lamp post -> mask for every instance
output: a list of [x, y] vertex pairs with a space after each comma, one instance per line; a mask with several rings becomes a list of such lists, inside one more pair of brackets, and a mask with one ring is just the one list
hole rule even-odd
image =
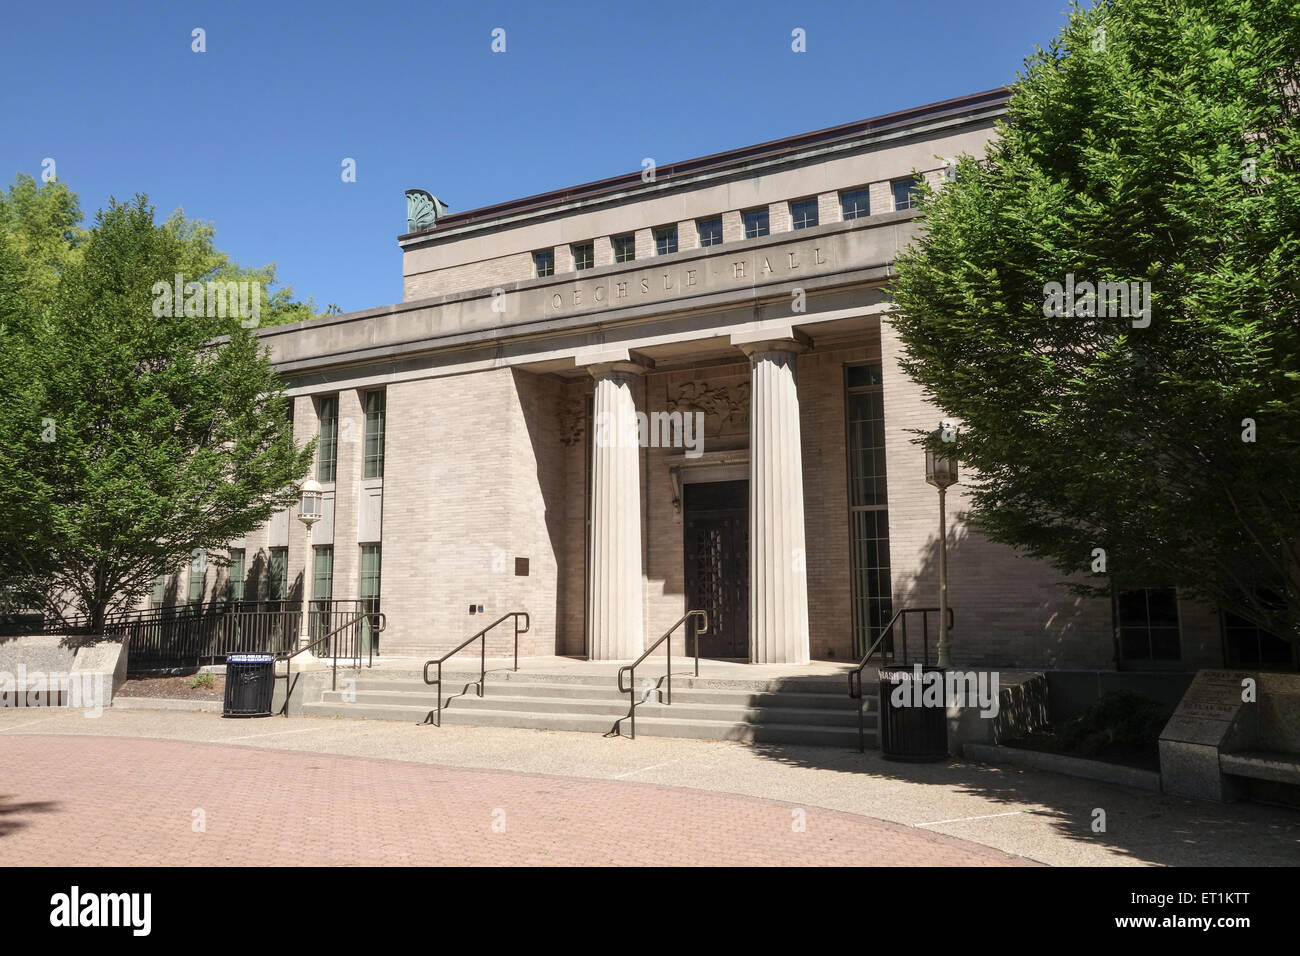
[[305, 527], [306, 535], [304, 572], [303, 576], [301, 621], [298, 642], [299, 650], [310, 645], [309, 618], [309, 592], [312, 566], [312, 550], [311, 541], [313, 524], [322, 517], [322, 487], [316, 480], [308, 478], [301, 487], [298, 517]]
[[[937, 454], [932, 448], [926, 447], [926, 481], [937, 488], [939, 492], [939, 595], [940, 635], [938, 643], [938, 667], [945, 668], [950, 667], [950, 647], [948, 621], [945, 500], [947, 488], [958, 481], [958, 468], [956, 458]], [[934, 435], [940, 437], [944, 430], [942, 426]]]

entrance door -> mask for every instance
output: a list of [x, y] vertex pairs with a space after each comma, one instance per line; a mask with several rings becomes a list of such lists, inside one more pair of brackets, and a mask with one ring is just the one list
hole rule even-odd
[[[685, 587], [688, 609], [703, 609], [709, 613], [708, 632], [700, 636], [700, 655], [715, 658], [749, 659], [748, 620], [748, 481], [687, 483], [683, 488], [684, 502]], [[693, 635], [687, 644], [687, 654], [694, 654]]]

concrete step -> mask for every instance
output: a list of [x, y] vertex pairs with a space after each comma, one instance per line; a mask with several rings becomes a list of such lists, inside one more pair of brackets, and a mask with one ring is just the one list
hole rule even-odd
[[[652, 716], [638, 708], [637, 735], [704, 739], [801, 744], [857, 748], [857, 727], [849, 727], [787, 723], [754, 723], [732, 720], [688, 719], [664, 716]], [[625, 719], [616, 725], [617, 718], [606, 715], [571, 713], [539, 713], [511, 710], [494, 710], [484, 706], [463, 709], [445, 708], [442, 713], [443, 725], [511, 727], [558, 731], [630, 734], [630, 722]], [[429, 705], [360, 703], [346, 704], [322, 702], [303, 705], [302, 713], [314, 716], [406, 721], [422, 723], [431, 716], [432, 709]], [[876, 732], [870, 727], [867, 733], [868, 745], [874, 746]], [[666, 713], [670, 708], [664, 707], [657, 713]]]
[[[774, 692], [722, 688], [692, 688], [680, 686], [675, 680], [673, 690], [674, 706], [685, 704], [723, 705], [742, 708], [774, 707], [856, 712], [856, 704], [846, 694]], [[492, 697], [498, 695], [563, 700], [607, 701], [627, 705], [628, 694], [619, 694], [614, 686], [549, 683], [495, 682], [490, 679], [485, 683], [485, 696]], [[357, 680], [353, 689], [357, 695], [418, 695], [432, 702], [436, 688], [422, 682], [387, 680]], [[473, 682], [443, 679], [442, 695], [444, 700], [454, 695], [475, 695]], [[866, 710], [873, 711], [878, 707], [875, 696], [864, 696]], [[341, 700], [345, 691], [326, 691], [326, 699]], [[660, 688], [651, 700], [666, 697], [666, 689]], [[376, 702], [407, 703], [402, 699], [384, 701], [374, 698]]]
[[[784, 702], [775, 706], [749, 706], [741, 699], [724, 704], [683, 701], [676, 693], [672, 705], [651, 701], [638, 705], [637, 717], [666, 717], [678, 720], [730, 721], [760, 724], [783, 723], [816, 726], [857, 726], [857, 708], [801, 707], [785, 706]], [[443, 711], [471, 709], [565, 715], [598, 715], [616, 719], [628, 713], [628, 698], [587, 699], [567, 697], [517, 696], [515, 685], [495, 689], [489, 685], [484, 697], [479, 699], [472, 691], [466, 696], [443, 695]], [[390, 691], [357, 691], [353, 701], [346, 700], [345, 691], [325, 692], [322, 702], [337, 705], [339, 715], [344, 715], [357, 706], [392, 705], [433, 708], [435, 701], [433, 693], [406, 693]], [[875, 714], [869, 713], [866, 720], [874, 725]]]

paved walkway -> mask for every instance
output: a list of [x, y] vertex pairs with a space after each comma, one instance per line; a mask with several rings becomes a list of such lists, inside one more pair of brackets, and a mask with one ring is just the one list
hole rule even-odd
[[[442, 767], [443, 779], [456, 779], [467, 771], [508, 771], [523, 779], [545, 781], [535, 790], [553, 790], [562, 777], [580, 792], [582, 783], [605, 782], [615, 795], [632, 784], [645, 784], [779, 805], [778, 820], [788, 831], [793, 807], [809, 810], [807, 837], [816, 837], [820, 811], [840, 811], [874, 825], [886, 820], [921, 834], [940, 834], [1051, 865], [1176, 865], [1300, 866], [1300, 811], [1254, 804], [1214, 805], [1027, 769], [984, 765], [955, 759], [933, 764], [896, 764], [848, 749], [643, 737], [635, 741], [586, 734], [451, 725], [441, 728], [406, 723], [301, 717], [231, 720], [204, 713], [110, 709], [94, 720], [75, 710], [0, 709], [1, 825], [17, 819], [34, 829], [56, 812], [5, 814], [3, 805], [66, 798], [43, 783], [39, 764], [11, 753], [27, 734], [42, 734], [43, 752], [58, 753], [64, 742], [80, 741], [90, 754], [126, 738], [222, 745], [218, 748], [191, 746], [172, 756], [166, 772], [180, 787], [189, 776], [211, 781], [206, 768], [216, 750], [239, 748], [235, 763], [258, 761], [260, 752], [308, 759], [308, 768], [330, 757], [362, 757], [371, 765], [413, 773]], [[109, 793], [102, 781], [120, 780], [121, 769], [96, 763], [80, 768], [68, 754], [72, 784], [82, 793]], [[110, 833], [144, 801], [119, 782], [122, 792], [102, 799], [104, 825]], [[889, 862], [859, 840], [857, 862]], [[465, 810], [464, 826], [478, 826], [484, 810], [479, 804]], [[9, 838], [0, 839], [0, 863], [10, 860]], [[508, 804], [480, 798], [507, 811], [507, 827], [515, 820]], [[190, 811], [204, 803], [183, 802], [185, 834]], [[1105, 812], [1105, 831], [1094, 830], [1097, 809]], [[439, 815], [426, 809], [420, 826]], [[41, 859], [38, 849], [26, 859]]]
[[0, 865], [339, 865], [920, 865], [997, 866], [1019, 861], [984, 846], [850, 814], [747, 797], [635, 783], [469, 769], [179, 741], [76, 736], [8, 735], [0, 738], [0, 765], [23, 770], [8, 777], [0, 805]]

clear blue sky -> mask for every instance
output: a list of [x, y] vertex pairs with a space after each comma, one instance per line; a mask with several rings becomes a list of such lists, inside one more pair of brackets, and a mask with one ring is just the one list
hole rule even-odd
[[[56, 4], [14, 3], [5, 8], [0, 66], [0, 174], [6, 186], [20, 170], [39, 177], [43, 158], [55, 158], [59, 177], [79, 194], [88, 219], [110, 198], [147, 192], [162, 217], [176, 208], [215, 224], [217, 245], [246, 265], [278, 264], [279, 277], [299, 294], [352, 311], [401, 300], [399, 234], [405, 231], [405, 188], [426, 187], [458, 211], [632, 171], [648, 156], [663, 164], [995, 87], [1011, 81], [1034, 45], [1046, 46], [1064, 21], [1068, 0], [895, 0], [704, 2], [370, 2], [213, 0], [205, 3], [75, 0]], [[806, 30], [807, 53], [791, 53], [791, 30]], [[191, 52], [193, 28], [206, 29], [207, 53]], [[357, 182], [340, 181], [343, 158], [356, 159]], [[489, 49], [495, 27], [506, 29], [506, 53]]]

